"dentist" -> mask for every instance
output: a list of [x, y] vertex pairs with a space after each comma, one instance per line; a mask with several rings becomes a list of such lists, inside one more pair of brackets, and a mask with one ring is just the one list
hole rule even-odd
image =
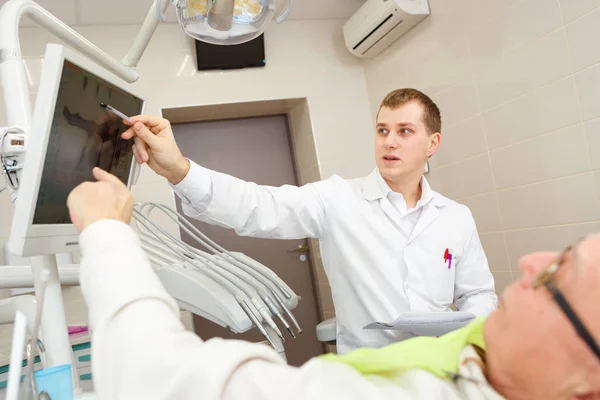
[[157, 173], [167, 179], [181, 200], [186, 215], [205, 222], [233, 229], [241, 236], [287, 239], [314, 238], [319, 239], [324, 266], [331, 286], [337, 321], [337, 348], [340, 355], [360, 347], [381, 347], [411, 336], [403, 332], [363, 330], [364, 326], [374, 321], [394, 321], [402, 312], [437, 312], [449, 310], [452, 304], [459, 310], [482, 316], [490, 314], [497, 306], [494, 282], [470, 210], [432, 190], [423, 174], [426, 161], [437, 151], [441, 137], [441, 119], [439, 109], [429, 97], [415, 89], [400, 89], [387, 94], [377, 114], [375, 144], [376, 167], [368, 177], [347, 180], [335, 175], [325, 180], [298, 187], [292, 186], [272, 187], [262, 186], [204, 168], [184, 157], [177, 146], [168, 120], [144, 115], [133, 117], [135, 124], [123, 134], [123, 139], [135, 139], [134, 149], [137, 163], [146, 163]]

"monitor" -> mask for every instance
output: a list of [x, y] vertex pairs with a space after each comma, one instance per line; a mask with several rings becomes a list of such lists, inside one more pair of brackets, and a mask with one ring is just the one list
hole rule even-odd
[[254, 67], [262, 67], [266, 66], [264, 37], [264, 33], [256, 38], [244, 43], [232, 45], [219, 45], [203, 42], [199, 40], [195, 40], [197, 68], [199, 70], [215, 70], [238, 69]]
[[125, 87], [126, 83], [86, 58], [61, 45], [49, 44], [46, 49], [41, 78], [34, 110], [32, 125], [26, 136], [26, 157], [8, 243], [9, 250], [16, 255], [31, 256], [78, 251], [78, 234], [71, 221], [66, 203], [68, 195], [76, 186], [85, 181], [94, 181], [92, 170], [96, 165], [117, 176], [127, 187], [131, 187], [138, 168], [132, 153], [133, 140], [122, 140], [121, 135], [127, 128], [122, 120], [101, 107], [99, 103], [105, 103], [128, 115], [137, 115], [143, 112], [145, 101]]

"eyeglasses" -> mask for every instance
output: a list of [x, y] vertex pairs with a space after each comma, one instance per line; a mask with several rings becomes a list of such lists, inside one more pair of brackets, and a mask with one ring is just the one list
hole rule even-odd
[[561, 254], [556, 261], [545, 270], [541, 272], [534, 278], [532, 286], [536, 289], [542, 285], [550, 292], [556, 302], [575, 329], [577, 333], [600, 361], [600, 348], [591, 334], [569, 304], [561, 291], [555, 286], [555, 275], [559, 268], [563, 265], [567, 255], [577, 245], [567, 247]]

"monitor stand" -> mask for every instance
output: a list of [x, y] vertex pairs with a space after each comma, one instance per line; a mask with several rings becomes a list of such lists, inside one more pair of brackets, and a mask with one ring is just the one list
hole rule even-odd
[[47, 367], [50, 367], [72, 363], [71, 355], [72, 353], [71, 346], [69, 341], [67, 323], [65, 314], [60, 281], [59, 278], [57, 260], [55, 255], [47, 255], [43, 256], [35, 256], [31, 257], [32, 272], [36, 297], [39, 299], [40, 292], [42, 287], [41, 276], [43, 270], [47, 269], [49, 273], [49, 277], [46, 285], [43, 302], [43, 310], [41, 316], [40, 330], [44, 341], [45, 353], [47, 363]]

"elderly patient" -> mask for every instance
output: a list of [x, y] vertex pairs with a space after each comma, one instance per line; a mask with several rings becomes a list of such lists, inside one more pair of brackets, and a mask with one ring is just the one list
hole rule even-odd
[[117, 178], [96, 168], [93, 173], [98, 182], [87, 182], [75, 188], [68, 198], [71, 219], [81, 233], [81, 286], [89, 308], [90, 323], [93, 331], [93, 370], [96, 392], [100, 399], [203, 399], [278, 399], [574, 399], [596, 398], [600, 392], [600, 310], [600, 236], [590, 237], [560, 253], [539, 253], [526, 256], [519, 261], [523, 277], [505, 290], [498, 310], [486, 319], [479, 319], [464, 328], [439, 338], [415, 338], [379, 349], [361, 349], [343, 356], [330, 355], [311, 360], [300, 368], [285, 365], [268, 346], [238, 341], [215, 339], [204, 342], [181, 325], [175, 301], [166, 292], [150, 266], [135, 232], [127, 225], [132, 214], [133, 196]]

